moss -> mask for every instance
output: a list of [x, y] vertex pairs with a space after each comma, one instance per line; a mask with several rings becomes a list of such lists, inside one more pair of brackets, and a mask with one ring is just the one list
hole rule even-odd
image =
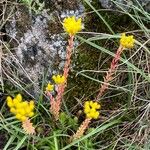
[[[97, 70], [98, 61], [99, 57], [99, 53], [93, 50], [89, 50], [89, 47], [88, 47], [84, 45], [84, 47], [80, 47], [78, 51], [80, 51], [76, 54], [77, 56], [77, 57], [73, 59], [72, 64], [75, 64], [75, 67], [72, 69], [75, 71], [71, 72], [70, 72], [67, 89], [72, 89], [66, 96], [66, 101], [68, 98], [67, 105], [70, 108], [72, 108], [76, 103], [75, 97], [76, 98], [80, 99], [84, 97], [83, 101], [84, 100], [94, 99], [95, 95], [96, 97], [96, 92], [100, 84], [87, 78], [81, 75], [76, 76], [77, 73], [83, 70]], [[85, 74], [90, 76], [99, 80], [102, 80], [102, 76], [100, 75], [96, 75], [95, 77], [95, 73], [89, 72], [91, 73], [85, 73]], [[77, 111], [81, 108], [77, 109], [75, 110]]]
[[49, 21], [48, 25], [48, 29], [51, 34], [61, 34], [59, 33], [63, 32], [62, 25], [59, 20], [58, 17], [54, 17], [56, 18], [53, 18], [53, 20]]

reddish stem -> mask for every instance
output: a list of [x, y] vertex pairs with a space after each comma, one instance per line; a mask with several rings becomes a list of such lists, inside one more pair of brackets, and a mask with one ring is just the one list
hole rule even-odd
[[63, 71], [64, 72], [63, 75], [65, 78], [65, 83], [63, 84], [58, 85], [57, 95], [55, 99], [54, 98], [50, 92], [49, 92], [46, 94], [50, 97], [50, 101], [51, 107], [50, 109], [53, 114], [54, 116], [55, 114], [55, 119], [57, 120], [59, 116], [59, 113], [62, 99], [65, 88], [67, 84], [67, 80], [70, 67], [71, 60], [71, 56], [74, 43], [74, 36], [72, 35], [70, 35], [70, 37], [68, 41], [68, 44], [66, 52], [66, 60]]
[[74, 41], [74, 36], [72, 35], [70, 35], [70, 37], [68, 41], [68, 43], [66, 55], [66, 62], [64, 67], [64, 71], [63, 69], [64, 73], [63, 74], [66, 80], [67, 83], [67, 79], [69, 71], [71, 60], [71, 56], [74, 42], [73, 39]]
[[117, 69], [118, 63], [119, 59], [120, 61], [121, 54], [123, 51], [124, 49], [120, 44], [119, 48], [118, 48], [116, 53], [111, 63], [110, 68], [107, 72], [105, 77], [104, 78], [104, 82], [101, 86], [98, 94], [96, 98], [96, 101], [98, 101], [100, 97], [104, 94], [104, 92], [108, 89], [109, 83], [113, 78], [113, 75]]

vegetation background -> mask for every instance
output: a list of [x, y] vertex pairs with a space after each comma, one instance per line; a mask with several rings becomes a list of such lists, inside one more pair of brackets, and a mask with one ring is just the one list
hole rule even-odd
[[[49, 102], [43, 92], [49, 77], [45, 70], [42, 74], [42, 78], [40, 82], [40, 91], [29, 94], [30, 89], [32, 85], [31, 83], [24, 85], [21, 80], [16, 65], [9, 63], [10, 54], [16, 58], [14, 48], [15, 47], [7, 31], [8, 24], [12, 21], [11, 15], [15, 13], [20, 6], [26, 7], [22, 11], [30, 11], [35, 15], [39, 15], [45, 7], [41, 1], [37, 1], [36, 6], [29, 0], [18, 1], [12, 0], [0, 0], [0, 78], [1, 85], [0, 90], [0, 149], [5, 150], [75, 150], [149, 150], [150, 148], [150, 88], [150, 28], [150, 13], [136, 0], [134, 5], [126, 5], [114, 0], [112, 1], [116, 9], [103, 9], [98, 0], [88, 1], [90, 0], [82, 0], [81, 2], [85, 9], [82, 15], [84, 24], [84, 29], [81, 33], [77, 35], [76, 40], [80, 43], [75, 48], [72, 60], [73, 65], [70, 72], [68, 84], [64, 97], [60, 118], [58, 122], [54, 121], [49, 111]], [[103, 77], [108, 69], [111, 61], [119, 45], [120, 33], [124, 32], [134, 35], [136, 42], [135, 47], [131, 50], [126, 50], [122, 55], [116, 74], [107, 91], [100, 101], [102, 108], [100, 112], [101, 114], [99, 119], [91, 123], [89, 128], [83, 137], [70, 143], [69, 138], [77, 129], [85, 117], [83, 110], [83, 104], [85, 100], [93, 99], [97, 94], [100, 84], [103, 83]], [[36, 114], [32, 119], [36, 129], [36, 135], [26, 135], [22, 129], [19, 121], [16, 120], [9, 111], [5, 101], [7, 95], [15, 96], [18, 93], [22, 93], [25, 99], [36, 99]], [[63, 32], [58, 15], [55, 19], [57, 22], [57, 31]], [[75, 4], [71, 1], [70, 5]], [[56, 63], [53, 68], [57, 67]]]

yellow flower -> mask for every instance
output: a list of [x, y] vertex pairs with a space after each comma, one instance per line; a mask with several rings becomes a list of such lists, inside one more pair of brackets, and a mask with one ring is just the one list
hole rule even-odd
[[22, 108], [22, 103], [17, 103], [15, 106], [17, 109]]
[[82, 27], [81, 18], [77, 19], [75, 19], [75, 16], [71, 16], [73, 17], [68, 17], [64, 19], [63, 24], [64, 30], [69, 34], [74, 35], [79, 31], [83, 28]]
[[49, 91], [53, 91], [54, 87], [54, 85], [53, 85], [49, 83], [48, 82], [46, 89], [47, 93]]
[[34, 101], [32, 99], [29, 103], [30, 105], [34, 105]]
[[22, 95], [21, 94], [17, 94], [16, 97], [16, 98], [20, 103], [22, 100]]
[[25, 101], [21, 103], [22, 105], [22, 107], [27, 108], [28, 107], [28, 103], [29, 102]]
[[29, 118], [30, 117], [34, 116], [34, 112], [30, 112], [29, 114]]
[[128, 36], [126, 36], [125, 33], [123, 33], [120, 40], [120, 44], [125, 48], [133, 48], [135, 41], [134, 37], [132, 36], [134, 35]]
[[12, 98], [9, 96], [8, 95], [6, 99], [8, 107], [10, 107], [10, 108], [14, 106]]
[[34, 103], [34, 101], [32, 99], [29, 103], [29, 106], [31, 110], [33, 110], [35, 106]]
[[52, 78], [56, 84], [61, 84], [65, 83], [65, 77], [62, 75], [63, 76], [59, 75], [53, 75]]
[[90, 101], [86, 101], [84, 105], [84, 113], [85, 113], [87, 118], [96, 119], [99, 117], [99, 112], [96, 110], [99, 109], [101, 108], [100, 104], [99, 104], [96, 102]]
[[23, 121], [27, 120], [27, 117], [25, 116], [21, 116], [20, 121], [25, 122]]
[[31, 109], [27, 107], [25, 109], [26, 114], [29, 114], [31, 111]]
[[14, 106], [18, 105], [20, 102], [18, 101], [20, 100], [15, 97], [13, 100], [13, 102]]
[[26, 113], [24, 109], [22, 108], [20, 109], [18, 109], [17, 112], [22, 115], [26, 115]]
[[6, 100], [7, 100], [7, 104], [10, 109], [10, 112], [14, 114], [15, 114], [16, 118], [21, 121], [23, 122], [24, 121], [28, 119], [28, 118], [33, 116], [34, 114], [33, 109], [34, 111], [35, 104], [34, 106], [34, 102], [33, 100], [29, 102], [27, 101], [22, 101], [22, 96], [22, 95], [20, 94], [16, 95], [16, 96], [13, 100], [9, 95]]
[[10, 111], [12, 113], [16, 114], [17, 112], [15, 108], [11, 108]]

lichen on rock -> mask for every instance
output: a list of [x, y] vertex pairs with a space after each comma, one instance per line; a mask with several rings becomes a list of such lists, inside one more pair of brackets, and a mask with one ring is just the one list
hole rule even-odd
[[[67, 4], [64, 4], [63, 0], [63, 5], [59, 3], [60, 6], [57, 8], [57, 3], [55, 2], [55, 5], [49, 7], [42, 10], [40, 14], [30, 13], [25, 6], [18, 6], [16, 12], [12, 16], [10, 21], [6, 25], [6, 31], [9, 36], [12, 40], [11, 45], [14, 49], [13, 54], [18, 59], [9, 59], [13, 62], [17, 64], [16, 60], [20, 63], [22, 67], [17, 69], [17, 73], [22, 81], [26, 81], [33, 84], [33, 92], [30, 87], [30, 91], [33, 94], [37, 93], [39, 89], [39, 83], [41, 82], [44, 71], [47, 70], [48, 72], [48, 77], [55, 73], [59, 73], [62, 72], [65, 60], [66, 52], [66, 46], [67, 42], [65, 38], [62, 34], [63, 30], [61, 22], [66, 16], [74, 15], [78, 17], [81, 16], [84, 10], [80, 2], [76, 1], [72, 1], [74, 5], [69, 5], [68, 9], [66, 9]], [[66, 1], [66, 3], [70, 3], [71, 1]], [[10, 58], [12, 57], [9, 54], [8, 56]], [[51, 3], [54, 3], [52, 0]], [[55, 7], [56, 9], [52, 8]]]

